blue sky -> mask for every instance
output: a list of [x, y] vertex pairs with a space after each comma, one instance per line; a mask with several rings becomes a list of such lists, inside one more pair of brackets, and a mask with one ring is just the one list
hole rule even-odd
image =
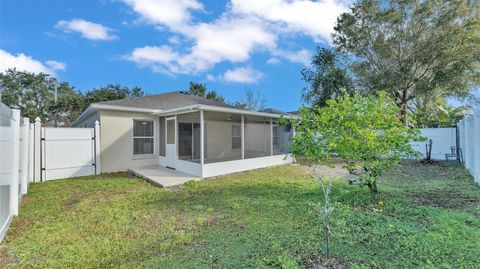
[[347, 9], [348, 5], [342, 1], [337, 1], [237, 0], [224, 1], [216, 0], [88, 0], [82, 1], [38, 0], [1, 0], [0, 5], [0, 70], [13, 66], [33, 72], [47, 72], [83, 91], [109, 83], [118, 83], [129, 86], [141, 86], [148, 94], [187, 89], [189, 81], [206, 83], [208, 88], [215, 90], [232, 102], [243, 99], [245, 88], [258, 90], [267, 101], [268, 106], [287, 111], [297, 109], [301, 102], [301, 90], [304, 85], [300, 72], [309, 62], [311, 55], [317, 46], [328, 46], [336, 16]]

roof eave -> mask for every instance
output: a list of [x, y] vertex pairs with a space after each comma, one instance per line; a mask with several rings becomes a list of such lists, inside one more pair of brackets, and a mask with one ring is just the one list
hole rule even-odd
[[133, 112], [150, 113], [154, 113], [159, 111], [161, 110], [153, 109], [142, 108], [132, 107], [122, 106], [110, 105], [95, 103], [91, 104], [90, 104], [72, 124], [72, 126], [76, 126], [76, 124], [96, 111], [101, 110], [105, 110], [124, 111]]
[[265, 117], [278, 118], [284, 117], [291, 118], [298, 118], [297, 116], [286, 113], [284, 114], [279, 114], [246, 110], [234, 108], [221, 107], [206, 105], [196, 104], [198, 105], [193, 105], [167, 110], [159, 111], [152, 114], [162, 116], [167, 116], [195, 111], [200, 111], [200, 110], [204, 111], [219, 112], [237, 114], [255, 116]]

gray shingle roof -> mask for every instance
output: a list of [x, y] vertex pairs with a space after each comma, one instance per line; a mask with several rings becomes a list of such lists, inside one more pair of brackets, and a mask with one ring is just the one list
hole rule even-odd
[[97, 103], [95, 104], [100, 104], [117, 106], [152, 109], [165, 110], [177, 108], [190, 105], [194, 105], [198, 104], [223, 107], [234, 108], [233, 106], [218, 101], [212, 100], [189, 94], [185, 92], [178, 91], [176, 92], [171, 92], [126, 99], [116, 100]]

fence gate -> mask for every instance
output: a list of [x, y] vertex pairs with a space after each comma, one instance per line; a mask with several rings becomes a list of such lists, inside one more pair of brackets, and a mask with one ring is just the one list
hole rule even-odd
[[41, 127], [41, 133], [40, 158], [41, 171], [40, 176], [40, 181], [89, 175], [97, 174], [97, 158], [96, 145], [98, 142], [98, 135], [96, 131], [99, 128], [59, 128]]

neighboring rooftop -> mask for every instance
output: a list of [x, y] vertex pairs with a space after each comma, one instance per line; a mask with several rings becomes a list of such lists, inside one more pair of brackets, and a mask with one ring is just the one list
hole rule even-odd
[[159, 110], [167, 110], [175, 108], [198, 104], [203, 105], [215, 106], [231, 108], [236, 108], [223, 102], [222, 102], [204, 98], [181, 91], [171, 92], [152, 95], [148, 95], [140, 97], [125, 99], [102, 102], [96, 103], [94, 104], [109, 105], [125, 107], [141, 108]]

